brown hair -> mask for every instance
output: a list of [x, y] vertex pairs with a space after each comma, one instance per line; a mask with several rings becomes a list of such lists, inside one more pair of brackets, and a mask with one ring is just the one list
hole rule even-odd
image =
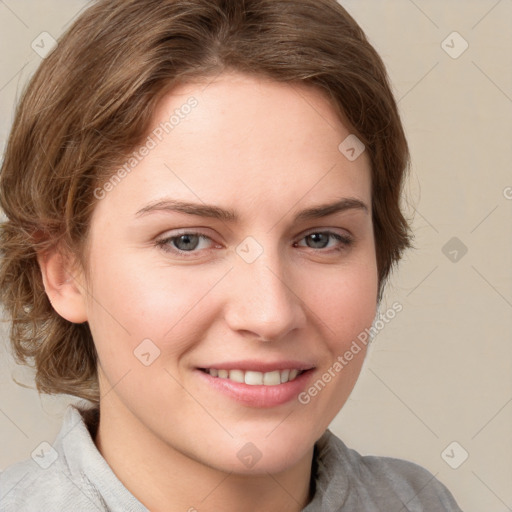
[[91, 215], [95, 206], [94, 188], [107, 180], [147, 133], [157, 102], [176, 85], [193, 78], [209, 78], [228, 70], [260, 75], [276, 81], [309, 84], [322, 90], [365, 146], [372, 165], [372, 202], [380, 301], [385, 280], [404, 249], [411, 246], [411, 235], [399, 203], [409, 159], [407, 144], [383, 62], [351, 16], [334, 0], [101, 0], [85, 11], [65, 34], [34, 75], [19, 104], [0, 174], [0, 205], [8, 219], [1, 226], [0, 298], [12, 319], [10, 337], [17, 362], [35, 364], [37, 390], [48, 393], [66, 393], [98, 402], [99, 396], [96, 368], [96, 353], [88, 323], [74, 324], [57, 315], [46, 295], [36, 254], [56, 245], [70, 251], [87, 270], [86, 244]]

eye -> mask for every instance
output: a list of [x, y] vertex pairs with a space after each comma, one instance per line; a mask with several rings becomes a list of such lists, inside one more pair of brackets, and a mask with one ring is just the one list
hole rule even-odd
[[[329, 231], [315, 231], [317, 232], [312, 232], [304, 236], [301, 240], [306, 240], [306, 246], [316, 250], [328, 247], [330, 239], [335, 241], [334, 247], [330, 246], [335, 250], [340, 250], [351, 245], [353, 243], [353, 239], [349, 236]], [[298, 243], [293, 245], [299, 245]]]
[[198, 252], [202, 249], [208, 249], [213, 242], [211, 238], [200, 232], [182, 232], [182, 233], [161, 239], [156, 241], [156, 245], [167, 252], [183, 255], [187, 257], [189, 252], [193, 254]]
[[[156, 246], [160, 248], [165, 252], [185, 257], [193, 257], [198, 256], [201, 251], [211, 249], [215, 243], [210, 237], [200, 232], [190, 232], [186, 231], [172, 236], [168, 236], [155, 242]], [[308, 247], [316, 251], [329, 252], [328, 250], [324, 251], [322, 249], [330, 249], [334, 251], [340, 251], [354, 243], [352, 237], [329, 231], [315, 231], [304, 236], [300, 241], [306, 241], [305, 245], [298, 242], [293, 243], [293, 247]]]

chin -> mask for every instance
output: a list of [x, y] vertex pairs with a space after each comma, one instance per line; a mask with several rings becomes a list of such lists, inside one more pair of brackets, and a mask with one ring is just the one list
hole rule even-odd
[[204, 461], [207, 465], [224, 472], [229, 472], [240, 475], [258, 475], [277, 474], [287, 470], [301, 462], [306, 457], [311, 457], [316, 437], [309, 435], [305, 432], [301, 432], [294, 436], [284, 431], [280, 436], [277, 430], [267, 437], [267, 430], [262, 434], [260, 430], [256, 436], [249, 435], [238, 436], [221, 449], [217, 448], [217, 454], [208, 461]]

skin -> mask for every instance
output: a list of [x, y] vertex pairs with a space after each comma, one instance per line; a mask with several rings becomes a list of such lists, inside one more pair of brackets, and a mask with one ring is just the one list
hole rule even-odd
[[[95, 208], [89, 241], [90, 277], [74, 272], [57, 252], [39, 256], [46, 290], [57, 312], [72, 322], [89, 322], [99, 359], [101, 422], [94, 443], [126, 488], [150, 510], [253, 511], [300, 511], [310, 500], [309, 486], [314, 445], [346, 401], [357, 380], [365, 354], [364, 348], [305, 406], [295, 399], [270, 409], [243, 405], [206, 385], [196, 374], [194, 368], [221, 361], [298, 359], [314, 363], [308, 388], [347, 350], [360, 332], [370, 326], [375, 315], [378, 280], [371, 212], [371, 165], [365, 153], [351, 163], [337, 148], [350, 133], [321, 91], [307, 86], [278, 83], [247, 75], [227, 72], [208, 85], [197, 82], [179, 86], [164, 98], [155, 113], [154, 126], [164, 121], [192, 95], [199, 103]], [[137, 216], [137, 211], [163, 198], [210, 204], [234, 210], [240, 218], [234, 223], [164, 210]], [[368, 209], [349, 209], [323, 218], [294, 222], [294, 215], [304, 209], [348, 197], [364, 202]], [[182, 234], [182, 229], [207, 235], [189, 257], [166, 251], [157, 241]], [[264, 251], [253, 263], [247, 263], [235, 250], [248, 235], [254, 238]], [[161, 353], [148, 367], [134, 356], [134, 350], [148, 337]], [[249, 469], [236, 455], [250, 441], [262, 454], [258, 463]], [[328, 231], [353, 237], [348, 247], [331, 237], [316, 246], [309, 235]], [[167, 242], [166, 248], [177, 250], [176, 240]]]

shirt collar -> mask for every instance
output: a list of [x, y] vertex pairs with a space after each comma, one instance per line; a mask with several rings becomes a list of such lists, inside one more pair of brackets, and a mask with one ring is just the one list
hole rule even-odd
[[124, 486], [114, 473], [95, 445], [90, 432], [82, 416], [81, 408], [71, 404], [67, 409], [63, 421], [63, 425], [54, 445], [61, 449], [70, 471], [73, 482], [79, 482], [83, 485], [82, 492], [87, 495], [94, 494], [96, 499], [102, 501], [106, 509], [112, 512], [149, 512], [147, 508], [138, 501]]

